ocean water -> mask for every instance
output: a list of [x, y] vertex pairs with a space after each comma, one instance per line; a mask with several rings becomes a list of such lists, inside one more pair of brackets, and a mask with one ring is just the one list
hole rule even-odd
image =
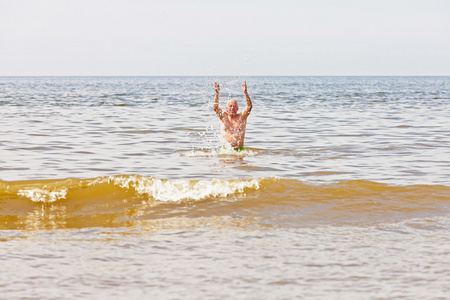
[[[0, 256], [3, 268], [0, 274], [0, 296], [6, 299], [95, 299], [104, 297], [122, 299], [450, 299], [450, 77], [237, 77], [0, 77]], [[233, 97], [242, 108], [245, 104], [241, 86], [245, 79], [254, 106], [248, 121], [244, 152], [218, 152], [221, 143], [218, 120], [212, 109], [215, 80], [221, 84], [220, 106]]]

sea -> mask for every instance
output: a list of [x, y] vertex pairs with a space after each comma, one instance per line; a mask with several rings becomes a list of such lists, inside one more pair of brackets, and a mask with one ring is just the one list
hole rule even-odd
[[[341, 77], [170, 76], [166, 77], [0, 77], [0, 299], [407, 299], [450, 299], [450, 77]], [[246, 105], [241, 85], [246, 80], [253, 107], [248, 120], [244, 152], [220, 151], [221, 141], [219, 121], [213, 110], [214, 81], [221, 85], [220, 104], [223, 109], [227, 100], [236, 99], [241, 111]]]

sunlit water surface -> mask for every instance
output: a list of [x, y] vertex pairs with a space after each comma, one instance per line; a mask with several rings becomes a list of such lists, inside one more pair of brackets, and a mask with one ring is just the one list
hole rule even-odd
[[[4, 268], [0, 276], [0, 294], [7, 299], [151, 298], [159, 299], [447, 299], [450, 294], [450, 133], [448, 124], [450, 108], [450, 77], [64, 77], [2, 77], [0, 83], [0, 255]], [[237, 99], [241, 110], [245, 104], [240, 86], [245, 79], [253, 102], [253, 109], [248, 121], [244, 153], [220, 153], [219, 123], [212, 109], [214, 80], [221, 84], [221, 105], [231, 98]]]

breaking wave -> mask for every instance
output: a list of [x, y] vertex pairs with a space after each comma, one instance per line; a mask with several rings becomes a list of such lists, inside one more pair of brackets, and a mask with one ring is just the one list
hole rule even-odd
[[386, 184], [361, 180], [356, 180], [323, 184], [309, 184], [296, 179], [272, 178], [217, 179], [207, 180], [169, 180], [139, 175], [119, 175], [84, 179], [37, 180], [31, 181], [0, 181], [0, 229], [30, 229], [84, 227], [133, 226], [158, 220], [160, 224], [175, 220], [222, 220], [230, 220], [266, 226], [284, 226], [289, 227], [331, 224], [366, 224], [413, 218], [426, 218], [436, 214], [447, 216], [449, 212], [450, 194], [450, 187], [441, 185], [423, 185], [391, 186]]

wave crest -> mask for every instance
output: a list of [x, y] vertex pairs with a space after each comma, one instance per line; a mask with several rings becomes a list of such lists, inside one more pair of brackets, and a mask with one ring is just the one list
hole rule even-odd
[[147, 228], [166, 228], [166, 224], [173, 224], [172, 228], [185, 228], [186, 224], [194, 226], [223, 226], [225, 221], [226, 226], [255, 225], [266, 227], [275, 226], [290, 227], [330, 224], [340, 225], [357, 224], [380, 224], [411, 219], [425, 219], [448, 215], [450, 199], [450, 187], [439, 185], [424, 185], [392, 186], [381, 183], [359, 180], [320, 184], [309, 184], [297, 179], [271, 178], [191, 180], [187, 179], [169, 180], [137, 175], [118, 175], [84, 179], [42, 180], [32, 181], [0, 182], [0, 229], [29, 229], [70, 228], [124, 226], [143, 226]]
[[213, 198], [226, 197], [238, 193], [242, 193], [247, 189], [260, 189], [260, 183], [258, 179], [242, 180], [222, 180], [218, 179], [210, 180], [164, 180], [156, 178], [151, 178], [143, 176], [127, 176], [112, 176], [104, 178], [99, 178], [88, 185], [97, 185], [106, 183], [115, 185], [123, 189], [133, 189], [138, 195], [145, 195], [155, 200], [166, 202], [170, 201], [175, 202], [187, 200], [200, 200], [213, 197]]
[[36, 202], [41, 202], [45, 203], [54, 202], [58, 200], [65, 199], [67, 194], [67, 189], [63, 189], [55, 191], [50, 191], [39, 188], [35, 188], [33, 189], [20, 189], [17, 193], [17, 195], [23, 196], [29, 198], [31, 201]]

